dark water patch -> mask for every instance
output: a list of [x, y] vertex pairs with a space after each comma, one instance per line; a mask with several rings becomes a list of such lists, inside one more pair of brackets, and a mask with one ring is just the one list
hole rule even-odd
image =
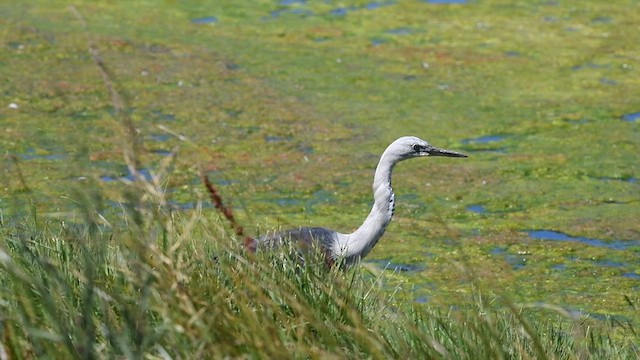
[[631, 113], [622, 115], [621, 119], [624, 121], [631, 122], [635, 122], [639, 120], [640, 120], [640, 112], [635, 112], [637, 113]]
[[340, 17], [341, 16], [346, 16], [348, 12], [357, 10], [357, 8], [351, 7], [339, 7], [329, 11], [330, 16], [331, 15]]
[[553, 271], [554, 270], [559, 271], [563, 271], [567, 269], [567, 266], [564, 264], [556, 264], [551, 267]]
[[279, 3], [284, 6], [300, 5], [304, 5], [306, 2], [306, 0], [281, 0]]
[[318, 190], [312, 194], [312, 197], [308, 202], [309, 205], [315, 205], [317, 204], [330, 202], [334, 200], [334, 194], [331, 192], [327, 190], [321, 189], [322, 190]]
[[157, 142], [164, 142], [168, 141], [171, 137], [170, 135], [166, 134], [149, 134], [148, 136], [147, 134], [147, 139]]
[[612, 23], [612, 19], [611, 17], [603, 16], [598, 16], [591, 19], [591, 22], [595, 24], [608, 24]]
[[314, 153], [314, 148], [310, 145], [300, 145], [298, 148], [298, 150], [305, 154], [309, 155]]
[[507, 248], [501, 247], [496, 247], [489, 252], [493, 255], [498, 255], [504, 258], [507, 263], [515, 270], [518, 270], [523, 268], [527, 265], [526, 260], [526, 254], [513, 254], [507, 252]]
[[605, 85], [617, 85], [620, 84], [616, 81], [612, 79], [606, 78], [602, 78], [598, 81], [602, 84]]
[[274, 201], [276, 205], [284, 207], [289, 206], [301, 206], [303, 202], [299, 199], [293, 198], [278, 198], [273, 200]]
[[349, 6], [347, 7], [343, 6], [335, 8], [329, 11], [329, 15], [340, 17], [345, 16], [350, 12], [353, 12], [361, 10], [374, 10], [389, 6], [396, 4], [396, 1], [374, 1], [361, 6]]
[[483, 136], [475, 138], [470, 138], [462, 140], [463, 145], [464, 144], [484, 144], [498, 142], [504, 140], [506, 137], [502, 135], [486, 135], [488, 136]]
[[[192, 210], [197, 208], [198, 204], [198, 202], [181, 202], [170, 200], [172, 201], [168, 201], [169, 206], [174, 209], [183, 210]], [[207, 208], [213, 208], [214, 206], [209, 202], [202, 202], [200, 206], [204, 209]]]
[[371, 40], [371, 45], [374, 46], [379, 46], [383, 44], [389, 42], [385, 39], [375, 38]]
[[508, 57], [519, 57], [523, 55], [520, 52], [516, 51], [507, 51], [503, 53], [505, 54], [504, 55]]
[[626, 264], [623, 263], [610, 260], [601, 260], [597, 261], [594, 261], [594, 264], [603, 267], [624, 267]]
[[123, 177], [123, 179], [131, 181], [136, 181], [141, 178], [148, 181], [152, 180], [153, 177], [149, 169], [145, 168], [143, 168], [137, 170], [138, 174], [137, 175], [131, 174], [128, 175]]
[[608, 248], [618, 250], [624, 250], [633, 247], [640, 246], [640, 241], [629, 240], [625, 241], [620, 240], [608, 241], [597, 239], [570, 236], [563, 233], [551, 230], [531, 230], [526, 232], [531, 238], [541, 240], [551, 240], [558, 241], [577, 242], [592, 246]]
[[236, 118], [243, 113], [243, 110], [237, 109], [223, 109], [223, 112], [228, 116], [232, 118]]
[[526, 262], [526, 258], [521, 255], [510, 254], [506, 254], [504, 258], [507, 263], [511, 265], [512, 269], [517, 270], [524, 268], [527, 264]]
[[265, 142], [271, 143], [284, 142], [288, 142], [292, 140], [292, 137], [288, 136], [282, 136], [268, 135], [264, 137]]
[[208, 17], [195, 18], [190, 21], [194, 24], [214, 24], [218, 22], [218, 18], [214, 16], [206, 16]]
[[232, 62], [225, 62], [225, 68], [232, 71], [237, 70], [241, 68], [239, 64]]
[[564, 118], [563, 121], [574, 124], [583, 124], [590, 123], [591, 121], [590, 119], [586, 118], [570, 119], [572, 118]]
[[99, 177], [100, 181], [107, 182], [124, 181], [122, 180], [131, 181], [137, 181], [139, 177], [143, 178], [144, 180], [151, 181], [153, 177], [149, 169], [143, 168], [138, 170], [138, 176], [134, 176], [134, 175], [130, 173], [127, 175], [116, 176], [110, 175], [104, 175]]
[[104, 182], [113, 182], [118, 180], [118, 177], [114, 177], [105, 175], [103, 177], [102, 175], [99, 179]]
[[485, 207], [482, 205], [476, 204], [474, 205], [470, 205], [466, 207], [467, 211], [474, 212], [474, 213], [483, 214], [487, 213], [487, 211]]
[[165, 157], [170, 155], [172, 153], [170, 150], [160, 149], [154, 149], [150, 151], [151, 153]]
[[8, 47], [13, 50], [20, 50], [24, 49], [25, 45], [25, 44], [19, 42], [11, 41], [10, 41], [6, 43]]
[[23, 160], [63, 160], [67, 158], [67, 155], [62, 153], [43, 152], [39, 152], [33, 148], [29, 148], [23, 154], [19, 154], [18, 157]]
[[289, 8], [285, 9], [275, 10], [271, 12], [271, 17], [273, 18], [277, 18], [283, 15], [289, 14], [293, 15], [306, 16], [313, 16], [314, 12], [308, 9], [296, 8]]
[[623, 273], [622, 276], [626, 278], [628, 278], [640, 280], [640, 274], [633, 272], [629, 272], [627, 273]]
[[160, 110], [152, 110], [151, 113], [152, 114], [154, 119], [164, 121], [175, 121], [176, 119], [175, 114], [165, 113]]
[[388, 270], [396, 272], [416, 272], [424, 270], [424, 267], [419, 265], [413, 264], [394, 263], [388, 260], [370, 260], [369, 263], [373, 263], [379, 268], [383, 270]]
[[431, 4], [465, 4], [469, 1], [467, 0], [424, 0], [424, 2]]
[[416, 31], [412, 29], [407, 27], [400, 27], [398, 28], [390, 29], [385, 31], [385, 33], [392, 35], [409, 35], [414, 33]]
[[584, 64], [572, 66], [571, 69], [575, 71], [589, 69], [599, 69], [606, 68], [607, 66], [600, 64], [593, 63], [589, 62]]
[[388, 6], [390, 6], [396, 4], [396, 2], [394, 1], [386, 1], [378, 2], [380, 1], [375, 1], [364, 5], [363, 8], [369, 10], [373, 10]]
[[422, 304], [428, 303], [429, 301], [429, 297], [427, 295], [423, 295], [418, 297], [413, 300], [417, 303]]
[[588, 312], [581, 310], [574, 309], [568, 308], [564, 308], [573, 318], [577, 319], [586, 317], [597, 320], [602, 321], [614, 321], [622, 323], [626, 323], [629, 322], [629, 318], [623, 316], [606, 314], [602, 313], [592, 312]]
[[630, 177], [596, 177], [596, 179], [604, 181], [621, 181], [630, 183], [634, 184], [638, 183], [638, 179], [634, 177], [628, 176]]
[[467, 151], [480, 152], [489, 152], [506, 153], [506, 147], [499, 147], [498, 144], [507, 138], [503, 135], [488, 135], [474, 138], [468, 138], [461, 141], [464, 145], [470, 146], [466, 148]]

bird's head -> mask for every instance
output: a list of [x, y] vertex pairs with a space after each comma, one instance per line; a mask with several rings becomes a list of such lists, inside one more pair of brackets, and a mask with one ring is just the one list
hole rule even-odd
[[438, 148], [419, 138], [412, 136], [406, 136], [398, 139], [389, 146], [385, 152], [386, 153], [391, 156], [397, 161], [415, 157], [426, 156], [435, 156], [458, 157], [467, 157], [467, 156], [459, 152]]

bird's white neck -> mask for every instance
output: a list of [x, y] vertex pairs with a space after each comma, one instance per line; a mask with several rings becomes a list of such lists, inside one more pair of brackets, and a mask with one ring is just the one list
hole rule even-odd
[[339, 234], [333, 253], [337, 258], [341, 257], [345, 258], [347, 263], [351, 263], [360, 259], [367, 255], [384, 233], [392, 218], [394, 211], [395, 199], [391, 184], [391, 178], [392, 170], [397, 161], [385, 152], [382, 156], [377, 166], [373, 182], [374, 202], [372, 209], [362, 225], [351, 234]]

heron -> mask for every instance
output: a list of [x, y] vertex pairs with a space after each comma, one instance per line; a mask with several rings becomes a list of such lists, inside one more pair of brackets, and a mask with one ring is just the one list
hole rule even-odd
[[405, 136], [399, 138], [390, 144], [382, 154], [376, 168], [372, 187], [374, 198], [374, 203], [368, 215], [362, 224], [354, 231], [350, 233], [342, 233], [323, 227], [303, 227], [273, 233], [252, 239], [244, 245], [254, 253], [260, 249], [269, 248], [290, 244], [302, 249], [308, 249], [314, 246], [319, 247], [325, 258], [325, 263], [330, 267], [337, 263], [346, 268], [356, 264], [367, 255], [378, 242], [385, 232], [393, 217], [395, 208], [395, 197], [392, 187], [392, 172], [394, 167], [398, 162], [408, 159], [419, 157], [437, 156], [452, 157], [468, 157], [463, 154], [455, 151], [438, 148], [426, 141], [414, 136]]

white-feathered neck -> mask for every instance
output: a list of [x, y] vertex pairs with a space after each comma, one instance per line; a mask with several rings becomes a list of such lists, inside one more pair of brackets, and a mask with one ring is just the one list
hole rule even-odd
[[391, 221], [394, 211], [395, 200], [391, 182], [392, 170], [396, 163], [403, 159], [392, 152], [393, 143], [385, 151], [381, 157], [376, 169], [373, 183], [374, 203], [372, 209], [362, 225], [351, 234], [344, 234], [338, 233], [337, 240], [332, 252], [335, 259], [344, 258], [348, 265], [359, 260], [368, 254], [382, 236]]

